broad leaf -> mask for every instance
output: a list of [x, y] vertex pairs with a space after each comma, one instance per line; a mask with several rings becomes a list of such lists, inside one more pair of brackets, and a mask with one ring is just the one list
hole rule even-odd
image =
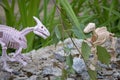
[[88, 61], [89, 56], [91, 52], [90, 46], [86, 43], [84, 42], [83, 41], [81, 51], [82, 51], [82, 55], [86, 61], [87, 59]]
[[71, 54], [69, 54], [66, 58], [66, 63], [70, 68], [73, 64], [73, 58]]
[[88, 73], [90, 77], [90, 80], [97, 80], [97, 77], [96, 79], [97, 75], [97, 72], [90, 69], [88, 69]]
[[69, 67], [69, 69], [67, 71], [68, 74], [74, 74], [75, 72], [72, 66], [73, 64], [73, 58], [71, 54], [69, 54], [66, 58], [66, 63]]
[[97, 49], [98, 61], [99, 59], [102, 63], [109, 64], [110, 62], [110, 55], [104, 47], [98, 46], [97, 45]]

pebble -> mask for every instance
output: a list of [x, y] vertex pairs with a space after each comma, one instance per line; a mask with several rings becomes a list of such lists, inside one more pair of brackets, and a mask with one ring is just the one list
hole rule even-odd
[[76, 57], [74, 57], [73, 62], [73, 66], [72, 66], [75, 71], [79, 74], [80, 74], [85, 71], [86, 71], [86, 66], [83, 59]]
[[26, 77], [17, 77], [13, 80], [27, 80], [29, 78], [25, 76]]
[[118, 38], [116, 42], [116, 47], [115, 45], [116, 49], [116, 53], [120, 56], [120, 38]]
[[83, 39], [80, 39], [72, 38], [73, 42], [72, 42], [70, 38], [68, 38], [64, 40], [64, 42], [68, 48], [75, 48], [74, 44], [72, 43], [74, 42], [77, 47], [80, 48], [82, 45]]
[[115, 72], [113, 75], [114, 78], [116, 78], [120, 79], [120, 73], [119, 72]]
[[37, 75], [33, 75], [29, 78], [25, 80], [37, 80], [38, 76]]
[[57, 67], [47, 66], [48, 67], [44, 67], [42, 73], [42, 74], [44, 77], [49, 75], [52, 76], [61, 76], [62, 74], [62, 70]]
[[57, 53], [54, 53], [55, 60], [56, 59], [60, 61], [60, 62], [64, 62], [65, 60], [65, 56], [63, 56]]
[[87, 71], [83, 71], [81, 74], [81, 76], [82, 80], [90, 80], [90, 77]]

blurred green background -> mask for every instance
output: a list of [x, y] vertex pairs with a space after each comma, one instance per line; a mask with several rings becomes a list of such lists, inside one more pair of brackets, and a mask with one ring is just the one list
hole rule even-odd
[[48, 29], [50, 31], [51, 35], [48, 39], [45, 40], [32, 33], [28, 34], [27, 36], [28, 44], [28, 48], [22, 52], [27, 52], [32, 50], [35, 49], [39, 49], [40, 47], [44, 47], [49, 45], [52, 44], [56, 44], [58, 41], [63, 40], [68, 37], [75, 37], [84, 39], [88, 36], [82, 32], [83, 28], [90, 22], [92, 22], [96, 23], [97, 27], [99, 27], [106, 26], [109, 31], [116, 34], [114, 35], [118, 37], [120, 36], [120, 0], [0, 0], [0, 24], [4, 24], [15, 28], [18, 30], [21, 30], [29, 26], [30, 27], [35, 26], [36, 24], [33, 18], [33, 16], [35, 16], [39, 18], [42, 22]]

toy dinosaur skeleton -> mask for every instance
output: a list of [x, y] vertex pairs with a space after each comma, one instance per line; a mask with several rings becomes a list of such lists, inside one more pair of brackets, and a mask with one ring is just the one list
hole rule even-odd
[[[112, 54], [110, 54], [111, 56], [111, 61], [115, 61], [116, 59], [115, 47], [116, 39], [114, 36], [113, 38], [114, 34], [109, 32], [106, 27], [104, 27], [96, 28], [95, 23], [89, 23], [84, 29], [84, 33], [87, 33], [92, 32], [92, 37], [90, 39], [86, 40], [92, 44], [91, 48], [91, 52], [94, 53], [94, 57], [93, 64], [96, 64], [97, 60], [97, 53], [96, 55], [97, 51], [96, 48], [99, 44], [100, 45], [104, 47], [107, 48], [108, 52]], [[112, 43], [108, 43], [111, 45], [107, 46], [105, 44], [109, 41]]]
[[[8, 67], [7, 62], [8, 61], [16, 61], [22, 63], [24, 66], [27, 65], [27, 62], [23, 61], [28, 59], [30, 59], [26, 57], [21, 54], [22, 49], [26, 49], [27, 47], [27, 41], [25, 36], [29, 33], [33, 31], [34, 33], [40, 36], [45, 39], [49, 36], [50, 36], [50, 33], [49, 32], [43, 24], [35, 17], [33, 17], [37, 24], [35, 27], [30, 27], [26, 28], [21, 31], [19, 31], [11, 27], [6, 26], [4, 25], [0, 25], [0, 43], [2, 47], [2, 54], [1, 58], [3, 62], [3, 67], [6, 71], [10, 72], [14, 71]], [[6, 52], [7, 48], [12, 48], [16, 49], [16, 51], [12, 58], [9, 57]]]

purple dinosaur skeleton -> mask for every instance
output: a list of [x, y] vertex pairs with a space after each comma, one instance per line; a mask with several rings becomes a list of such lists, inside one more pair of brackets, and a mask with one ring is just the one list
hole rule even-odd
[[[21, 54], [22, 49], [26, 49], [27, 47], [27, 41], [25, 36], [29, 33], [33, 31], [34, 33], [40, 36], [45, 39], [49, 36], [50, 36], [50, 33], [49, 32], [44, 25], [40, 22], [38, 18], [34, 17], [33, 17], [37, 24], [37, 25], [33, 27], [29, 27], [24, 29], [21, 31], [19, 31], [11, 27], [4, 25], [0, 25], [0, 42], [2, 49], [2, 55], [1, 57], [3, 64], [4, 71], [5, 70], [9, 72], [13, 72], [13, 69], [10, 69], [8, 65], [7, 66], [7, 61], [12, 61], [10, 62], [16, 61], [23, 64], [24, 66], [27, 65], [26, 59], [27, 61], [29, 58]], [[8, 49], [6, 48], [11, 48], [16, 49], [15, 53], [11, 59], [7, 54], [6, 50]]]

